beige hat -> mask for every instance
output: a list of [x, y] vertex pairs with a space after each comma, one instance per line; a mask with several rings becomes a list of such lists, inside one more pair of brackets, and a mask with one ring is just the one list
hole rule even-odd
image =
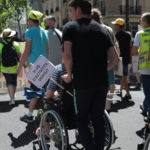
[[16, 33], [16, 31], [9, 29], [11, 28], [7, 28], [5, 29], [4, 29], [0, 36], [1, 37], [3, 38], [8, 37], [13, 37]]

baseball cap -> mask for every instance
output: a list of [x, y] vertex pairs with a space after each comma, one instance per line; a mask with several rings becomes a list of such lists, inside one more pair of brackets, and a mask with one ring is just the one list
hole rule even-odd
[[118, 18], [114, 21], [110, 23], [114, 24], [119, 25], [124, 25], [125, 24], [125, 20], [121, 18]]
[[42, 13], [38, 11], [33, 10], [29, 12], [28, 18], [31, 19], [35, 20], [39, 20], [43, 17], [43, 13]]

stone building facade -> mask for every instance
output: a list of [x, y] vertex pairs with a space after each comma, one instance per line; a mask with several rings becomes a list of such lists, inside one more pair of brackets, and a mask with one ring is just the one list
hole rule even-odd
[[[150, 0], [94, 0], [90, 0], [94, 6], [100, 9], [102, 13], [104, 23], [113, 27], [111, 24], [112, 20], [114, 20], [119, 17], [123, 18], [126, 20], [127, 20], [127, 16], [128, 18], [129, 29], [132, 33], [133, 35], [133, 37], [138, 29], [139, 23], [139, 19], [141, 14], [148, 11], [150, 12]], [[67, 2], [70, 0], [32, 0], [34, 5], [37, 6], [39, 6], [38, 10], [41, 10], [41, 6], [42, 8], [43, 13], [44, 13], [48, 15], [55, 15], [58, 25], [60, 28], [66, 21], [68, 16], [67, 15]], [[127, 10], [126, 4], [127, 1], [129, 1], [129, 5], [128, 8]], [[127, 15], [127, 11], [128, 9], [128, 16]]]
[[[101, 11], [102, 9], [102, 13], [103, 15], [104, 21], [107, 25], [111, 25], [112, 20], [114, 20], [119, 17], [124, 19], [126, 20], [128, 19], [129, 26], [129, 30], [131, 31], [133, 36], [134, 36], [138, 29], [139, 25], [139, 19], [142, 13], [150, 11], [150, 1], [148, 0], [128, 0], [129, 4], [129, 5], [127, 5], [126, 5], [127, 0], [100, 0], [100, 4], [99, 7]], [[127, 6], [128, 6], [128, 9], [127, 8]]]

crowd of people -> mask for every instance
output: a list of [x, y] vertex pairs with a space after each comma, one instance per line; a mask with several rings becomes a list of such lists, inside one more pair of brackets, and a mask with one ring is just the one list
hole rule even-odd
[[[76, 115], [76, 120], [77, 126], [82, 143], [86, 150], [104, 150], [104, 122], [103, 115], [107, 98], [112, 99], [113, 94], [107, 97], [108, 90], [111, 94], [115, 92], [115, 71], [121, 68], [117, 67], [121, 63], [122, 69], [120, 77], [119, 75], [120, 83], [120, 87], [119, 94], [123, 100], [131, 100], [132, 98], [129, 88], [129, 72], [132, 66], [133, 68], [132, 58], [137, 57], [138, 61], [136, 68], [140, 69], [140, 77], [138, 69], [134, 72], [137, 79], [137, 86], [140, 87], [140, 82], [142, 82], [145, 98], [141, 106], [143, 115], [146, 116], [150, 113], [150, 11], [141, 15], [140, 24], [143, 29], [135, 35], [134, 41], [132, 41], [131, 33], [125, 30], [125, 21], [121, 17], [112, 22], [115, 28], [115, 32], [108, 26], [103, 23], [101, 14], [99, 10], [95, 8], [92, 9], [91, 3], [86, 0], [71, 0], [69, 3], [69, 13], [70, 21], [64, 25], [62, 32], [56, 28], [56, 20], [54, 16], [45, 16], [43, 19], [43, 14], [41, 12], [32, 10], [28, 15], [28, 19], [27, 21], [28, 27], [25, 33], [25, 48], [23, 54], [21, 54], [18, 43], [14, 39], [16, 32], [8, 28], [2, 31], [0, 45], [0, 53], [1, 71], [5, 77], [9, 95], [10, 97], [10, 105], [15, 105], [15, 94], [17, 83], [17, 75], [19, 75], [23, 67], [27, 67], [30, 68], [31, 64], [34, 64], [39, 55], [43, 55], [56, 66], [56, 70], [53, 74], [53, 78], [58, 84], [62, 80], [68, 83], [72, 82], [74, 90], [74, 104]], [[28, 110], [24, 116], [20, 117], [20, 120], [29, 123], [33, 121], [33, 112], [37, 103], [37, 97], [33, 97], [30, 101]], [[60, 93], [57, 92], [58, 88], [57, 85], [50, 79], [43, 87], [46, 92], [46, 96], [48, 100]], [[91, 134], [88, 127], [89, 121], [89, 116], [95, 132], [94, 137]], [[40, 89], [31, 83], [30, 88], [34, 91], [39, 91]], [[124, 89], [126, 93], [125, 96], [121, 96]], [[110, 109], [111, 101], [109, 101], [108, 112]], [[41, 20], [43, 20], [44, 28], [41, 25]]]

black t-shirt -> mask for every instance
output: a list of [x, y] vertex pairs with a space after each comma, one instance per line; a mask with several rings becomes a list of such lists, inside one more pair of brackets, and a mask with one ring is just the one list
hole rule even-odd
[[130, 53], [131, 55], [131, 33], [123, 30], [120, 30], [120, 31], [116, 33], [116, 36], [115, 34], [117, 41], [118, 39], [120, 51], [120, 57], [122, 57], [124, 65], [125, 64], [129, 64], [131, 60]]
[[68, 22], [65, 26], [63, 32], [63, 42], [66, 41], [70, 41], [72, 44], [73, 67], [72, 74], [73, 72], [73, 84], [76, 89], [81, 89], [96, 88], [105, 85], [107, 85], [107, 50], [113, 45], [109, 36], [105, 28], [101, 25], [94, 21], [89, 18], [81, 18], [80, 20]]

